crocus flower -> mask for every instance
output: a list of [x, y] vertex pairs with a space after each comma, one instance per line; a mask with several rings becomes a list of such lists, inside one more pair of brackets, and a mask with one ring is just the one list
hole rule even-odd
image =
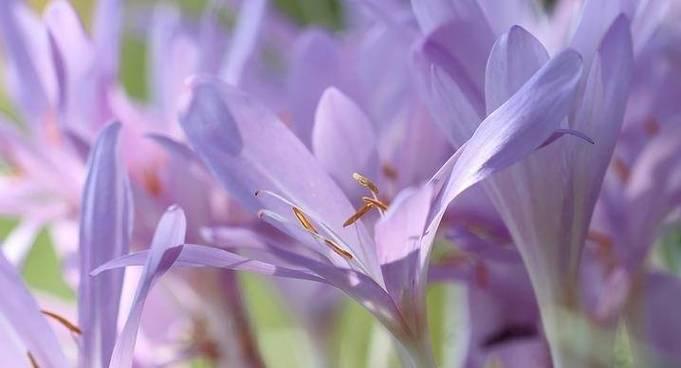
[[[78, 296], [79, 310], [78, 326], [57, 314], [40, 310], [13, 267], [4, 257], [0, 257], [0, 286], [11, 298], [11, 303], [4, 303], [0, 309], [3, 322], [1, 332], [10, 341], [8, 357], [19, 367], [29, 362], [34, 366], [45, 367], [62, 367], [70, 365], [59, 343], [46, 321], [48, 317], [53, 318], [78, 335], [79, 365], [91, 367], [111, 367], [132, 366], [132, 352], [142, 307], [153, 282], [172, 264], [177, 254], [177, 246], [183, 243], [186, 229], [184, 214], [179, 208], [170, 208], [161, 220], [152, 244], [150, 257], [144, 269], [128, 320], [120, 336], [116, 333], [123, 277], [121, 269], [92, 279], [88, 272], [82, 272]], [[83, 210], [81, 214], [80, 245], [81, 269], [88, 270], [103, 264], [106, 259], [122, 255], [128, 251], [132, 222], [132, 206], [127, 175], [119, 160], [117, 151], [120, 124], [111, 124], [103, 130], [94, 146], [88, 162], [88, 175], [83, 196]]]
[[[595, 2], [586, 2], [581, 25], [574, 40], [575, 47], [584, 53], [588, 63], [582, 89], [564, 127], [586, 134], [595, 144], [589, 145], [577, 140], [563, 140], [485, 183], [486, 189], [499, 211], [523, 257], [539, 300], [545, 329], [552, 346], [554, 366], [573, 365], [560, 347], [562, 343], [557, 335], [558, 308], [577, 309], [579, 263], [592, 213], [604, 173], [608, 165], [622, 120], [632, 66], [632, 44], [628, 20], [623, 17], [616, 18], [615, 7], [605, 14], [614, 20], [598, 45], [594, 46], [594, 33], [586, 35]], [[522, 28], [515, 26], [493, 43], [494, 29], [476, 2], [465, 2], [451, 12], [454, 18], [428, 35], [421, 50], [431, 68], [425, 70], [428, 95], [432, 101], [431, 110], [455, 145], [462, 145], [481, 120], [548, 59], [547, 52], [538, 40]], [[479, 30], [468, 48], [447, 39], [458, 26]], [[417, 13], [428, 14], [431, 10], [414, 3]]]
[[[358, 174], [355, 179], [373, 195], [364, 201], [381, 210], [387, 210], [384, 219], [377, 224], [372, 234], [361, 221], [362, 211], [355, 211], [346, 196], [299, 140], [272, 114], [250, 97], [213, 79], [195, 79], [181, 122], [191, 144], [224, 186], [248, 208], [259, 211], [260, 217], [305, 245], [296, 249], [286, 249], [271, 243], [264, 251], [271, 256], [268, 261], [251, 260], [229, 252], [196, 245], [185, 245], [178, 259], [178, 264], [192, 266], [215, 266], [328, 283], [344, 291], [375, 315], [398, 341], [405, 366], [421, 367], [434, 365], [430, 351], [424, 304], [430, 249], [439, 223], [448, 204], [469, 187], [526, 156], [545, 143], [554, 134], [571, 105], [581, 72], [581, 59], [573, 52], [564, 52], [547, 63], [514, 95], [484, 122], [471, 140], [449, 160], [430, 182], [420, 188], [405, 191], [396, 198], [388, 210], [378, 197], [379, 189], [369, 179]], [[104, 269], [138, 263], [146, 257], [143, 252], [110, 262]], [[549, 115], [547, 107], [555, 107]]]

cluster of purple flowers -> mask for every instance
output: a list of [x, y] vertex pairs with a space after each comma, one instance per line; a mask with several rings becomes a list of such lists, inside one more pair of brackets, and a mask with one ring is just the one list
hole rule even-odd
[[[654, 245], [681, 226], [681, 8], [677, 0], [558, 0], [550, 6], [531, 0], [348, 0], [341, 3], [346, 25], [336, 32], [294, 23], [267, 0], [211, 1], [196, 18], [167, 3], [152, 7], [115, 0], [98, 0], [91, 26], [85, 26], [68, 0], [51, 0], [39, 14], [22, 0], [1, 0], [0, 37], [3, 53], [4, 89], [14, 109], [13, 117], [0, 116], [0, 216], [20, 219], [0, 251], [0, 364], [9, 367], [151, 367], [179, 364], [200, 356], [220, 367], [262, 367], [235, 270], [268, 275], [318, 346], [318, 367], [335, 366], [325, 352], [333, 327], [331, 316], [343, 293], [364, 307], [389, 332], [403, 368], [436, 368], [428, 322], [426, 292], [432, 283], [453, 283], [465, 287], [462, 316], [460, 357], [450, 364], [466, 368], [615, 367], [615, 341], [625, 333], [634, 367], [681, 368], [681, 277], [655, 259]], [[46, 228], [62, 261], [64, 276], [77, 292], [77, 306], [56, 307], [30, 293], [19, 272], [39, 230]], [[143, 103], [127, 95], [119, 80], [123, 33], [146, 39], [150, 97]], [[173, 323], [191, 335], [180, 344], [167, 336]], [[166, 272], [167, 289], [152, 288]], [[140, 269], [139, 280], [130, 282], [128, 275]]]

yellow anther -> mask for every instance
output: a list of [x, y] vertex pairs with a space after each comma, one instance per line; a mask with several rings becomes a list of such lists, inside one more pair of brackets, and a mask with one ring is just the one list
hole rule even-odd
[[353, 258], [352, 254], [348, 251], [344, 249], [339, 246], [334, 242], [333, 241], [328, 239], [324, 239], [325, 244], [331, 248], [335, 253], [344, 258], [348, 260], [352, 260]]
[[293, 212], [295, 216], [303, 228], [309, 232], [316, 234], [318, 234], [317, 230], [315, 228], [309, 219], [304, 212], [300, 209], [296, 207], [292, 207]]
[[65, 327], [72, 332], [78, 334], [79, 336], [82, 332], [80, 328], [76, 325], [68, 320], [64, 317], [57, 314], [56, 313], [45, 310], [41, 310], [41, 312], [47, 316], [52, 318], [61, 324]]
[[351, 225], [357, 221], [372, 209], [372, 205], [366, 204], [362, 207], [355, 213], [351, 216], [343, 223], [343, 227], [346, 227]]
[[378, 209], [382, 211], [386, 211], [388, 209], [388, 205], [381, 201], [381, 200], [369, 197], [362, 197], [362, 201], [367, 205]]
[[379, 190], [375, 183], [374, 184], [371, 180], [364, 176], [358, 173], [353, 173], [352, 177], [356, 181], [362, 186], [366, 188], [370, 191], [375, 195], [379, 195]]

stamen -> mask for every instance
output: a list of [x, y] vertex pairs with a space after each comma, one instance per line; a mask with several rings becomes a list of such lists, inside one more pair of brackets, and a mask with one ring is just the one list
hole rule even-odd
[[41, 312], [47, 316], [52, 318], [61, 324], [69, 330], [74, 333], [78, 334], [78, 335], [82, 334], [82, 332], [80, 328], [76, 325], [68, 320], [64, 317], [57, 314], [56, 313], [45, 310], [41, 310]]
[[344, 258], [348, 260], [352, 260], [353, 258], [352, 254], [348, 251], [344, 249], [339, 246], [333, 241], [328, 239], [324, 239], [325, 244], [331, 248], [335, 253]]
[[37, 362], [32, 354], [33, 353], [27, 352], [27, 355], [32, 368], [39, 368], [39, 366]]
[[367, 205], [378, 209], [382, 211], [386, 211], [388, 209], [388, 205], [378, 199], [367, 197], [362, 197], [363, 202]]
[[376, 196], [380, 193], [378, 188], [371, 180], [364, 176], [358, 173], [353, 173], [352, 177], [355, 180], [362, 186], [366, 188], [370, 191]]
[[342, 226], [345, 227], [352, 225], [367, 213], [373, 208], [371, 204], [366, 204], [362, 207], [345, 221]]
[[315, 228], [311, 222], [302, 210], [296, 207], [292, 207], [293, 212], [295, 216], [303, 228], [309, 232], [316, 234], [318, 234], [318, 232]]
[[369, 197], [361, 197], [364, 204], [359, 210], [352, 215], [343, 223], [343, 227], [349, 226], [355, 223], [365, 215], [373, 208], [377, 209], [382, 212], [386, 211], [388, 209], [388, 205], [378, 199], [373, 198]]

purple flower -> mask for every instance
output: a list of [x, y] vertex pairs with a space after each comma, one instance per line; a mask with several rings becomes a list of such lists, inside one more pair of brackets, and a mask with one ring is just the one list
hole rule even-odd
[[[406, 190], [396, 198], [387, 211], [378, 196], [381, 190], [361, 174], [354, 177], [371, 195], [364, 200], [370, 207], [386, 212], [373, 231], [368, 229], [345, 195], [300, 141], [272, 114], [250, 97], [213, 79], [203, 78], [195, 80], [181, 120], [190, 143], [225, 187], [248, 208], [259, 213], [260, 217], [300, 242], [298, 248], [285, 248], [266, 236], [262, 254], [268, 255], [267, 260], [251, 260], [226, 251], [194, 245], [185, 245], [178, 259], [178, 265], [222, 267], [327, 283], [344, 291], [372, 312], [400, 342], [405, 364], [409, 366], [433, 366], [426, 324], [424, 293], [431, 246], [440, 220], [448, 204], [469, 187], [526, 156], [545, 143], [555, 132], [570, 107], [581, 72], [581, 59], [573, 52], [565, 52], [550, 61], [524, 86], [486, 120], [462, 149], [458, 151], [429, 183], [417, 189]], [[146, 254], [140, 253], [108, 263], [105, 269], [141, 262]]]
[[[524, 260], [540, 304], [546, 332], [552, 347], [554, 366], [571, 365], [560, 349], [565, 340], [558, 336], [560, 309], [578, 310], [580, 261], [592, 214], [605, 172], [611, 157], [622, 121], [633, 65], [633, 51], [629, 21], [623, 16], [617, 16], [622, 9], [614, 4], [599, 14], [595, 8], [598, 2], [590, 1], [584, 6], [582, 19], [573, 39], [573, 45], [584, 56], [587, 69], [574, 105], [568, 107], [567, 119], [560, 124], [568, 133], [588, 136], [592, 146], [580, 140], [564, 140], [555, 143], [486, 182], [484, 186], [507, 226]], [[463, 144], [476, 128], [478, 123], [524, 83], [549, 57], [543, 45], [522, 27], [514, 26], [494, 42], [496, 25], [487, 21], [491, 9], [481, 8], [474, 0], [449, 9], [450, 16], [426, 36], [419, 54], [423, 63], [431, 68], [425, 70], [425, 86], [433, 114], [455, 146]], [[427, 18], [439, 14], [415, 3], [415, 10]], [[451, 36], [457, 32], [467, 32], [463, 42], [455, 42]], [[603, 17], [612, 21], [603, 23]]]

